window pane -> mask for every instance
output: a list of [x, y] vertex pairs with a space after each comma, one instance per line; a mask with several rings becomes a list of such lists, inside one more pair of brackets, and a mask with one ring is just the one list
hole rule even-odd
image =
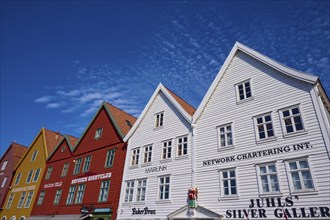
[[300, 190], [301, 188], [302, 190], [301, 182], [300, 184], [299, 176], [297, 172], [293, 172], [291, 173], [294, 189]]
[[296, 170], [297, 169], [297, 165], [296, 162], [291, 162], [290, 164], [289, 162], [290, 170]]

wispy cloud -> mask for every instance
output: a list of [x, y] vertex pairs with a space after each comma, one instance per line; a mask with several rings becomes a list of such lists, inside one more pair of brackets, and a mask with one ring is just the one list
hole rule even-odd
[[46, 103], [51, 101], [53, 97], [51, 96], [43, 96], [41, 97], [40, 97], [34, 100], [34, 102], [39, 103]]
[[48, 103], [46, 106], [46, 108], [51, 109], [60, 108], [61, 106], [61, 104], [59, 103]]

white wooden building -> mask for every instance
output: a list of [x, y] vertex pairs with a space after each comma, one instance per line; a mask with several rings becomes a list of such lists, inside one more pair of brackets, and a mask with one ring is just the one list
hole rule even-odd
[[191, 167], [192, 149], [191, 145], [192, 137], [192, 130], [191, 125], [192, 119], [195, 109], [161, 84], [159, 84], [140, 116], [127, 135], [124, 140], [128, 142], [127, 154], [124, 171], [122, 187], [117, 219], [166, 219], [167, 215], [187, 204], [187, 191], [191, 187], [192, 177], [192, 165]]
[[[196, 165], [196, 182], [191, 183], [199, 188], [198, 206], [210, 212], [209, 218], [215, 219], [214, 213], [221, 215], [225, 219], [330, 219], [330, 164], [329, 160], [330, 142], [330, 107], [329, 100], [320, 82], [318, 77], [294, 70], [283, 65], [239, 43], [236, 43], [195, 113], [193, 117], [195, 140], [192, 147], [196, 149], [196, 156], [191, 163]], [[179, 218], [183, 211], [179, 210], [168, 217], [174, 219]]]

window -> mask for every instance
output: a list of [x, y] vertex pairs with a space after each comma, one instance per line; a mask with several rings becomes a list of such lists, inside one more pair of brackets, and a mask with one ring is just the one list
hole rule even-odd
[[3, 216], [1, 220], [7, 220], [7, 217], [5, 215], [4, 218]]
[[110, 150], [107, 152], [106, 159], [105, 167], [111, 167], [113, 166], [115, 151], [115, 149], [111, 149], [113, 150]]
[[80, 171], [80, 167], [82, 162], [82, 158], [80, 158], [75, 161], [75, 165], [73, 174], [78, 174]]
[[98, 128], [95, 133], [95, 135], [94, 139], [97, 140], [101, 138], [102, 134], [103, 128]]
[[62, 174], [61, 172], [61, 177], [63, 177], [67, 176], [68, 171], [69, 167], [69, 164], [71, 163], [66, 163], [63, 165]]
[[38, 168], [35, 173], [33, 180], [33, 182], [36, 182], [38, 179], [40, 172], [40, 170], [42, 169]]
[[50, 179], [53, 169], [53, 167], [49, 167], [47, 170], [46, 177], [45, 175], [45, 180], [46, 180]]
[[16, 216], [13, 216], [9, 219], [12, 220], [16, 220]]
[[18, 185], [19, 182], [21, 177], [22, 173], [18, 173], [18, 174], [15, 181], [14, 185]]
[[132, 150], [132, 155], [131, 166], [133, 166], [138, 165], [139, 161], [139, 157], [140, 149], [138, 148]]
[[70, 186], [70, 187], [67, 199], [66, 204], [72, 204], [73, 203], [76, 187], [77, 186]]
[[261, 140], [269, 138], [274, 137], [274, 132], [272, 123], [272, 119], [271, 114], [268, 114], [256, 117], [255, 118], [256, 132], [257, 136], [257, 140]]
[[91, 156], [87, 156], [85, 159], [82, 172], [87, 172], [89, 169], [91, 161]]
[[23, 215], [22, 218], [21, 216], [19, 220], [25, 220], [25, 217]]
[[8, 177], [4, 177], [3, 181], [2, 182], [1, 187], [2, 189], [5, 185], [7, 181]]
[[223, 197], [237, 195], [237, 190], [236, 177], [235, 170], [225, 170], [227, 171], [222, 171], [220, 172], [221, 190], [221, 196], [225, 196]]
[[131, 202], [133, 200], [134, 186], [134, 181], [126, 181], [125, 197], [125, 202]]
[[289, 174], [292, 186], [294, 191], [301, 191], [314, 190], [314, 187], [312, 178], [308, 161], [307, 159], [302, 159], [294, 161], [290, 161], [288, 162], [289, 168]]
[[188, 137], [186, 136], [182, 137], [177, 138], [177, 155], [180, 156], [187, 155], [188, 153]]
[[304, 129], [304, 128], [301, 115], [300, 110], [298, 106], [294, 106], [296, 107], [289, 108], [281, 111], [281, 117], [284, 124], [283, 123], [284, 128], [283, 129], [285, 134], [296, 133], [294, 132], [303, 131]]
[[142, 180], [138, 180], [137, 183], [137, 194], [136, 201], [145, 201], [146, 193], [146, 187], [147, 179], [140, 179]]
[[163, 125], [164, 113], [162, 112], [158, 113], [155, 115], [155, 125], [156, 129], [158, 127], [162, 127]]
[[250, 80], [246, 81], [236, 85], [237, 100], [240, 101], [245, 100], [251, 97], [252, 97], [251, 87]]
[[17, 208], [22, 208], [26, 195], [26, 192], [22, 192], [18, 203]]
[[7, 165], [8, 161], [4, 161], [1, 167], [1, 171], [5, 170], [5, 169]]
[[83, 198], [85, 189], [85, 186], [87, 185], [83, 184], [82, 185], [78, 185], [77, 193], [76, 197], [75, 204], [79, 204], [82, 203]]
[[165, 200], [169, 199], [170, 193], [170, 176], [164, 176], [159, 178], [159, 200]]
[[228, 147], [233, 146], [233, 141], [232, 126], [231, 124], [227, 124], [227, 125], [220, 126], [218, 127], [219, 143], [220, 148]]
[[152, 158], [152, 145], [148, 145], [150, 146], [145, 146], [144, 149], [144, 160], [143, 158], [144, 163], [150, 163]]
[[25, 208], [29, 208], [30, 204], [31, 204], [32, 196], [33, 198], [34, 191], [30, 191], [28, 194], [24, 207]]
[[32, 178], [33, 172], [33, 170], [30, 170], [27, 177], [26, 183], [30, 183], [30, 182]]
[[10, 209], [11, 205], [12, 204], [15, 193], [11, 193], [7, 202], [6, 209]]
[[37, 205], [42, 205], [43, 203], [43, 202], [45, 195], [45, 191], [41, 191], [38, 199]]
[[36, 158], [38, 153], [38, 150], [35, 150], [32, 155], [31, 160], [31, 161], [35, 161]]
[[99, 198], [98, 201], [101, 202], [106, 202], [108, 198], [109, 189], [110, 185], [110, 181], [109, 180], [107, 181], [103, 181], [102, 180], [99, 194]]
[[56, 192], [54, 199], [54, 204], [59, 204], [62, 192], [62, 189], [58, 189]]
[[277, 172], [275, 164], [269, 164], [265, 165], [262, 165], [258, 166], [258, 172], [260, 184], [260, 189], [262, 193], [277, 193], [280, 191], [279, 187], [279, 183], [277, 175]]
[[171, 158], [172, 142], [173, 141], [170, 140], [162, 142], [162, 159], [169, 159]]

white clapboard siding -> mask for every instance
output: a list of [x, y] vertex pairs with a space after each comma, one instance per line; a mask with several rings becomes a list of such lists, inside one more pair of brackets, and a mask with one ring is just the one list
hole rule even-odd
[[[257, 170], [256, 166], [263, 163], [276, 162], [278, 177], [280, 184], [281, 195], [275, 196], [283, 198], [292, 197], [294, 203], [292, 207], [283, 207], [288, 209], [295, 208], [305, 208], [307, 213], [310, 207], [329, 207], [330, 201], [330, 168], [329, 157], [326, 144], [322, 135], [319, 119], [315, 111], [316, 100], [313, 100], [314, 85], [287, 75], [271, 67], [241, 51], [237, 50], [219, 82], [210, 96], [196, 122], [196, 185], [199, 189], [198, 204], [221, 215], [226, 219], [233, 219], [234, 217], [226, 214], [227, 210], [249, 210], [250, 199], [256, 199], [261, 198], [259, 192]], [[315, 187], [315, 191], [311, 194], [293, 194], [289, 185], [288, 174], [285, 165], [287, 160], [302, 157], [308, 158], [309, 164]], [[203, 166], [203, 161], [281, 147], [290, 146], [308, 142], [314, 147], [307, 149], [299, 150], [264, 156], [237, 161]], [[278, 110], [294, 105], [299, 105], [304, 125], [306, 131], [289, 137], [284, 135]], [[253, 117], [271, 112], [276, 139], [257, 144]], [[221, 198], [220, 193], [220, 181], [219, 170], [235, 167], [237, 180], [238, 197], [232, 200]], [[217, 126], [223, 125], [232, 122], [234, 148], [226, 150], [219, 150], [218, 145]], [[237, 104], [235, 85], [249, 79], [251, 84], [253, 100]], [[273, 212], [279, 207], [266, 207], [267, 219], [277, 219]], [[299, 200], [294, 199], [294, 195], [298, 195]], [[301, 216], [296, 219], [307, 219]]]

